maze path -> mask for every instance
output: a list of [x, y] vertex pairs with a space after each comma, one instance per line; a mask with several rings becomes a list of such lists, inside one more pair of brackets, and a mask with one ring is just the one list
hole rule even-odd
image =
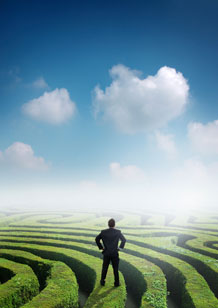
[[[218, 250], [218, 241], [206, 241], [205, 243], [204, 241], [204, 246], [208, 247], [210, 248], [206, 250], [208, 251], [209, 250], [211, 252], [215, 250], [215, 251]], [[214, 254], [213, 252], [214, 257], [218, 258], [218, 254]]]
[[202, 234], [201, 237], [196, 238], [192, 239], [188, 239], [184, 241], [180, 241], [179, 244], [179, 246], [198, 253], [203, 255], [208, 256], [212, 258], [218, 259], [218, 252], [215, 250], [217, 249], [215, 245], [214, 244], [218, 243], [218, 241], [213, 241], [213, 239], [212, 235], [208, 235]]

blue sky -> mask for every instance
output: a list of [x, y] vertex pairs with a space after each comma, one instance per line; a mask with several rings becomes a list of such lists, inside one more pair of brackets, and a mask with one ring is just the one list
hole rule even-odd
[[[116, 190], [114, 196], [121, 195], [123, 204], [128, 196], [129, 186], [134, 187], [132, 198], [136, 193], [142, 204], [160, 204], [164, 198], [166, 205], [175, 204], [175, 200], [183, 198], [181, 203], [195, 206], [209, 204], [216, 206], [216, 191], [213, 187], [218, 181], [218, 122], [218, 93], [217, 89], [218, 73], [218, 19], [218, 1], [86, 1], [9, 1], [1, 1], [0, 8], [1, 56], [0, 65], [0, 181], [4, 190], [2, 202], [9, 205], [28, 203], [25, 191], [31, 186], [37, 196], [42, 184], [46, 197], [52, 203], [51, 192], [55, 186], [60, 188], [59, 199], [64, 193], [66, 203], [78, 202], [85, 191], [95, 205]], [[191, 191], [192, 199], [188, 198], [190, 183], [185, 186], [188, 178], [193, 186]], [[67, 186], [74, 191], [71, 195], [65, 190]], [[101, 195], [102, 199], [94, 200], [97, 193]], [[171, 199], [172, 190], [177, 195]], [[159, 194], [161, 199], [152, 197]], [[85, 198], [80, 204], [86, 204]], [[14, 191], [12, 199], [10, 190]], [[45, 201], [37, 199], [40, 204]]]

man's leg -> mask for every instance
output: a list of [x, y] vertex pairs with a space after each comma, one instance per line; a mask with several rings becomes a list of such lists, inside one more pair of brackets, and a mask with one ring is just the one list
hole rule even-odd
[[107, 273], [110, 262], [110, 257], [106, 256], [103, 256], [103, 263], [102, 268], [101, 281], [101, 285], [104, 285], [105, 284], [105, 280]]
[[119, 257], [118, 255], [116, 256], [111, 258], [112, 262], [113, 269], [114, 275], [114, 280], [115, 278], [114, 284], [115, 286], [119, 286], [119, 275], [118, 271], [119, 263]]

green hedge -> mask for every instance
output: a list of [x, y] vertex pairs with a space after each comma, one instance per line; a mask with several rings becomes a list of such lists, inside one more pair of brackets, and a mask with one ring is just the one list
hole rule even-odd
[[[130, 293], [134, 298], [138, 306], [145, 307], [151, 307], [151, 302], [153, 305], [153, 307], [162, 308], [166, 308], [166, 298], [167, 294], [166, 285], [166, 281], [164, 276], [160, 269], [153, 265], [149, 262], [132, 256], [129, 256], [122, 252], [122, 256], [120, 264], [120, 269], [124, 275], [128, 293]], [[72, 243], [69, 242], [65, 243], [62, 241], [54, 240], [49, 243], [48, 239], [39, 239], [35, 242], [35, 239], [29, 237], [29, 239], [24, 239], [25, 242], [34, 242], [37, 244], [46, 245], [57, 246], [65, 248], [77, 249], [77, 250], [99, 257], [101, 256], [97, 250], [97, 246], [95, 246], [94, 250], [92, 249], [95, 244], [91, 239], [89, 241], [85, 240], [86, 244], [81, 243], [83, 237], [79, 238], [80, 243], [74, 242], [72, 236], [71, 239]], [[16, 238], [15, 242], [23, 239]], [[87, 242], [89, 245], [87, 250]], [[134, 288], [132, 287], [134, 284]]]
[[214, 259], [209, 257], [205, 257], [205, 256], [195, 252], [190, 251], [181, 247], [176, 246], [176, 238], [167, 238], [163, 239], [163, 238], [144, 239], [140, 241], [133, 237], [129, 242], [137, 245], [143, 247], [155, 250], [155, 251], [159, 252], [175, 257], [184, 261], [188, 263], [194, 267], [204, 278], [207, 282], [214, 294], [218, 297], [218, 261]]
[[[9, 250], [1, 249], [0, 253], [0, 257], [4, 257], [15, 261], [20, 263], [29, 264], [35, 272], [38, 278], [41, 283], [41, 292], [29, 303], [24, 306], [26, 308], [38, 308], [36, 307], [45, 308], [74, 307], [78, 307], [78, 287], [75, 275], [68, 266], [61, 262], [57, 261], [56, 262], [43, 259], [32, 254], [27, 252], [16, 250]], [[58, 297], [56, 296], [58, 293]]]
[[[126, 254], [122, 252], [121, 256], [120, 269], [124, 275], [127, 288], [127, 292], [131, 294], [134, 298], [138, 306], [145, 307], [150, 307], [151, 303], [153, 304], [152, 308], [153, 307], [161, 308], [166, 306], [166, 298], [167, 294], [166, 285], [166, 281], [165, 277], [162, 272], [158, 267], [146, 260], [142, 259], [132, 256]], [[90, 238], [78, 235], [77, 236], [59, 235], [59, 239], [63, 241], [67, 240], [67, 244], [62, 244], [62, 247], [66, 247], [71, 248], [74, 241], [78, 241], [81, 245], [77, 249], [85, 248], [88, 246], [81, 243], [83, 243], [96, 246], [93, 251], [89, 250], [88, 252], [96, 256], [99, 256], [95, 242]], [[48, 239], [56, 240], [56, 235], [52, 234], [47, 235], [47, 234], [34, 233], [34, 235], [30, 240], [37, 238], [42, 240], [42, 234], [44, 242], [48, 243]], [[31, 232], [23, 232], [19, 235], [25, 236], [26, 238], [31, 236]], [[64, 242], [55, 241], [54, 245], [58, 243], [59, 244]], [[84, 252], [88, 250], [87, 249], [82, 251]], [[38, 240], [37, 243], [41, 243]], [[73, 243], [68, 243], [70, 241]], [[131, 286], [134, 285], [134, 288]]]
[[[105, 307], [116, 308], [124, 308], [125, 304], [126, 296], [126, 292], [124, 279], [121, 273], [120, 274], [121, 287], [117, 288], [113, 288], [113, 274], [111, 270], [109, 272], [107, 278], [107, 285], [103, 288], [99, 286], [102, 262], [97, 258], [72, 249], [66, 249], [57, 247], [45, 246], [41, 246], [32, 244], [22, 243], [22, 245], [19, 243], [3, 243], [2, 241], [0, 247], [9, 249], [11, 248], [16, 249], [20, 249], [36, 254], [43, 258], [49, 258], [49, 259], [62, 261], [70, 267], [76, 274], [79, 285], [83, 291], [90, 293], [89, 298], [84, 307], [88, 308], [93, 307], [97, 307], [101, 308]], [[104, 304], [102, 307], [102, 302]]]
[[206, 235], [201, 235], [201, 236], [194, 239], [180, 240], [182, 241], [178, 242], [178, 245], [182, 247], [201, 254], [212, 257], [213, 258], [218, 259], [218, 253], [216, 249], [216, 247], [213, 247], [213, 243], [217, 243], [218, 242], [214, 241], [214, 236]]
[[176, 298], [178, 303], [181, 303], [181, 307], [210, 308], [218, 308], [218, 303], [217, 299], [212, 291], [211, 291], [203, 277], [190, 265], [182, 260], [165, 254], [158, 249], [155, 251], [148, 247], [147, 248], [128, 243], [127, 245], [128, 253], [144, 258], [145, 258], [161, 267], [167, 278], [168, 288], [172, 293], [175, 299]]
[[0, 308], [16, 308], [24, 304], [30, 300], [39, 293], [39, 284], [37, 278], [34, 273], [30, 267], [26, 265], [22, 265], [18, 263], [4, 259], [5, 258], [0, 258], [0, 275], [1, 273], [1, 269], [5, 270], [5, 269], [12, 273], [9, 278], [11, 278], [6, 282], [0, 285]]

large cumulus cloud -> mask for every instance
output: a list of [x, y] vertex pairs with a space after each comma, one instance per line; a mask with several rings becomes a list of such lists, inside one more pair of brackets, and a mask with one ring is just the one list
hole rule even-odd
[[146, 131], [156, 129], [165, 125], [170, 121], [182, 114], [188, 102], [189, 86], [187, 80], [183, 77], [182, 73], [178, 72], [173, 68], [165, 66], [159, 69], [156, 75], [145, 78], [140, 78], [140, 73], [123, 65], [116, 65], [110, 70], [110, 74], [113, 80], [109, 87], [106, 87], [105, 91], [98, 86], [95, 87], [93, 101], [94, 110], [95, 116], [103, 116], [104, 119], [111, 122], [120, 130], [125, 133], [134, 133], [140, 131]]

